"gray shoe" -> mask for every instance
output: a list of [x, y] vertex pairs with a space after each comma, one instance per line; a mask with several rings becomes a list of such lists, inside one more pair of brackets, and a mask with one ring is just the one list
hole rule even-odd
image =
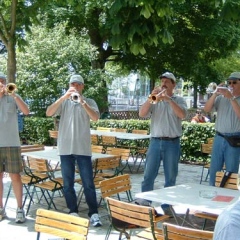
[[17, 208], [16, 215], [16, 217], [15, 222], [18, 223], [24, 223], [25, 221], [25, 213], [23, 209], [21, 208]]
[[90, 219], [90, 221], [93, 227], [98, 227], [102, 226], [102, 224], [99, 218], [99, 215], [96, 213], [92, 215]]
[[4, 208], [0, 208], [0, 221], [6, 217], [6, 213]]

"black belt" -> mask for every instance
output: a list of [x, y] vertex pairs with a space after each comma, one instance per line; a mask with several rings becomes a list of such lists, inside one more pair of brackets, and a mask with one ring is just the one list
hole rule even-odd
[[173, 141], [177, 139], [179, 139], [179, 137], [172, 138], [168, 137], [152, 137], [152, 138], [160, 140]]
[[216, 134], [224, 138], [225, 136], [219, 132], [217, 131], [216, 130]]

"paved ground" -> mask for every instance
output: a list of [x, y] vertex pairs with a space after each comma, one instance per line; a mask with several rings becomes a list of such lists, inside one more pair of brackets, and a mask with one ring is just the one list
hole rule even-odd
[[[7, 205], [6, 210], [8, 218], [0, 222], [0, 240], [15, 240], [20, 239], [29, 240], [36, 239], [36, 233], [34, 230], [35, 216], [37, 208], [46, 208], [46, 205], [40, 204], [35, 204], [33, 205], [25, 223], [23, 224], [17, 224], [14, 222], [15, 218], [16, 203], [12, 192]], [[179, 175], [177, 179], [177, 184], [189, 182], [199, 183], [202, 167], [184, 164], [179, 164]], [[99, 213], [103, 224], [103, 226], [99, 228], [90, 227], [88, 239], [91, 240], [101, 240], [105, 239], [105, 235], [109, 225], [107, 214], [105, 209], [101, 206], [99, 209]], [[140, 186], [143, 176], [143, 172], [141, 171], [137, 173], [131, 173], [132, 189], [133, 196], [140, 191]], [[66, 207], [64, 199], [59, 196], [55, 201], [59, 210], [64, 212], [68, 211]], [[161, 168], [157, 179], [155, 184], [155, 188], [163, 188], [164, 178], [162, 168]], [[83, 217], [87, 217], [87, 210], [86, 205], [83, 201], [79, 209], [79, 214]], [[4, 187], [5, 185], [4, 198], [6, 196], [10, 182], [9, 178], [4, 178]], [[41, 234], [41, 240], [57, 239], [57, 237]], [[109, 239], [112, 240], [118, 239], [118, 234], [114, 230], [111, 234]], [[192, 220], [195, 225], [200, 227], [202, 222], [199, 222], [199, 220], [193, 219]], [[185, 209], [175, 209], [177, 212], [184, 213]], [[100, 196], [99, 191], [98, 193], [98, 199]], [[201, 184], [209, 184], [204, 182]], [[156, 202], [152, 204], [156, 206]]]

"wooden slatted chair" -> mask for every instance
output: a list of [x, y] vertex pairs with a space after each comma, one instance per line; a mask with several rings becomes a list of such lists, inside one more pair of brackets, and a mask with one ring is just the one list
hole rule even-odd
[[[144, 145], [144, 139], [142, 142], [141, 140], [137, 142], [137, 146], [136, 147], [133, 151], [134, 151], [134, 154], [133, 154], [135, 157], [133, 168], [135, 168], [136, 165], [139, 158], [140, 158], [140, 161], [137, 168], [136, 172], [138, 172], [141, 166], [144, 162], [146, 158], [146, 153], [148, 148], [145, 146]], [[148, 134], [148, 130], [144, 130], [134, 129], [133, 128], [132, 133], [138, 134], [142, 134], [146, 135]]]
[[[28, 165], [26, 160], [22, 159], [23, 172], [22, 172], [21, 176], [21, 180], [23, 187], [25, 191], [24, 195], [23, 206], [24, 208], [27, 198], [29, 198], [29, 207], [33, 202], [33, 197], [32, 199], [30, 188], [34, 186], [34, 184], [44, 181], [48, 178], [48, 175], [44, 173], [37, 173], [33, 174], [30, 169]], [[6, 206], [12, 189], [12, 182], [9, 187], [8, 191], [4, 205], [4, 209]], [[26, 215], [28, 214], [28, 211], [27, 210]]]
[[50, 138], [53, 138], [54, 142], [54, 146], [58, 145], [57, 144], [58, 135], [58, 131], [56, 130], [49, 130], [49, 134]]
[[[120, 201], [106, 196], [106, 201], [109, 213], [111, 223], [114, 229], [119, 232], [119, 238], [120, 240], [123, 234], [125, 235], [127, 239], [130, 239], [130, 233], [127, 231], [138, 228], [144, 228], [142, 229], [148, 228], [152, 234], [152, 239], [156, 239], [155, 235], [155, 231], [157, 230], [157, 226], [156, 226], [158, 222], [163, 221], [169, 217], [168, 215], [157, 216], [154, 208], [152, 207], [142, 206], [126, 202]], [[162, 229], [158, 229], [159, 233]]]
[[99, 143], [99, 138], [97, 134], [91, 134], [91, 144], [94, 145], [98, 145]]
[[113, 128], [112, 131], [115, 132], [122, 132], [127, 133], [127, 129], [121, 128]]
[[164, 240], [171, 240], [175, 239], [182, 240], [187, 240], [191, 239], [200, 240], [208, 240], [213, 239], [213, 233], [212, 231], [208, 231], [192, 228], [185, 227], [168, 223], [164, 222], [163, 225]]
[[87, 240], [87, 237], [89, 229], [89, 220], [85, 218], [70, 215], [65, 213], [61, 213], [49, 210], [43, 209], [38, 209], [36, 213], [35, 228], [36, 233], [37, 231], [37, 240], [40, 240], [40, 235], [41, 233], [45, 233], [66, 239], [73, 240]]
[[117, 147], [118, 142], [116, 137], [114, 136], [106, 136], [102, 135], [101, 137], [101, 141], [100, 145], [104, 146], [103, 147], [103, 151], [105, 154], [107, 147]]
[[[111, 157], [100, 158], [95, 160], [94, 163], [94, 167], [93, 165], [94, 171], [93, 169], [94, 175], [93, 177], [95, 188], [98, 189], [100, 188], [100, 182], [106, 179], [108, 179], [117, 176], [119, 173], [119, 168], [121, 161], [121, 157], [116, 155], [115, 157], [115, 155]], [[78, 206], [79, 206], [83, 196], [83, 192], [82, 181], [83, 180], [79, 179], [75, 182], [81, 185], [78, 195]], [[99, 204], [101, 202], [101, 198], [100, 200]]]
[[[99, 183], [101, 194], [102, 199], [104, 199], [105, 206], [106, 206], [106, 202], [105, 201], [106, 197], [117, 197], [118, 200], [122, 200], [124, 198], [122, 197], [123, 193], [125, 193], [127, 197], [127, 202], [132, 202], [133, 200], [131, 192], [131, 181], [130, 176], [129, 174], [125, 174], [123, 175], [115, 176], [115, 177], [101, 181]], [[111, 223], [107, 231], [105, 239], [106, 240], [108, 239], [112, 229], [112, 225]]]
[[[201, 153], [204, 155], [206, 155], [210, 157], [212, 150], [212, 149], [214, 138], [208, 138], [207, 141], [207, 143], [202, 143], [201, 146]], [[205, 180], [206, 182], [209, 175], [210, 163], [206, 163], [202, 166], [202, 170], [200, 180], [200, 184], [202, 183], [203, 179], [204, 170], [207, 169], [207, 174], [205, 178]]]
[[117, 155], [121, 156], [121, 165], [123, 165], [123, 167], [119, 168], [119, 173], [120, 171], [123, 175], [124, 168], [125, 169], [127, 166], [132, 174], [132, 172], [131, 169], [129, 165], [129, 159], [131, 154], [131, 150], [126, 148], [119, 148], [107, 147], [106, 152], [108, 154], [113, 155]]
[[106, 197], [110, 197], [117, 196], [118, 200], [122, 200], [120, 193], [126, 193], [127, 199], [128, 202], [132, 202], [133, 200], [131, 192], [131, 181], [130, 176], [129, 174], [125, 174], [123, 175], [119, 175], [109, 179], [106, 179], [100, 182], [99, 185], [102, 197], [104, 200]]
[[112, 129], [113, 128], [103, 127], [96, 127], [98, 128], [95, 130], [101, 131], [109, 131], [109, 133]]
[[[33, 174], [44, 173], [48, 175], [48, 177], [45, 181], [34, 184], [34, 189], [39, 188], [42, 194], [41, 198], [40, 199], [44, 198], [47, 204], [49, 210], [52, 206], [57, 210], [57, 208], [54, 202], [54, 197], [56, 192], [60, 191], [61, 195], [63, 191], [63, 181], [62, 177], [57, 177], [57, 178], [52, 174], [52, 170], [48, 164], [48, 160], [29, 157], [28, 162], [29, 162], [29, 166]], [[36, 192], [37, 191], [32, 191], [32, 199], [33, 199]], [[29, 204], [28, 209], [29, 211], [30, 206]]]
[[27, 152], [40, 151], [45, 149], [45, 146], [40, 144], [35, 144], [33, 145], [22, 145], [21, 148], [21, 153]]
[[[239, 175], [236, 173], [231, 173], [230, 177], [227, 179], [225, 183], [223, 183], [223, 179], [226, 174], [228, 174], [228, 173], [220, 171], [216, 173], [215, 187], [222, 187], [231, 189], [235, 190], [239, 190]], [[197, 210], [194, 214], [194, 216], [205, 219], [203, 224], [202, 229], [206, 229], [205, 228], [207, 220], [217, 221], [218, 215], [216, 214], [212, 214], [204, 212], [198, 211]], [[223, 185], [223, 186], [220, 185], [224, 184]]]
[[97, 145], [91, 145], [91, 148], [92, 152], [97, 153], [102, 153], [103, 151], [103, 146]]

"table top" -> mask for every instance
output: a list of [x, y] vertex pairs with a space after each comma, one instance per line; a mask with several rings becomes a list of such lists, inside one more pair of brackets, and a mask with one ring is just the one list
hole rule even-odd
[[107, 136], [114, 136], [118, 138], [118, 139], [133, 140], [149, 139], [152, 136], [144, 134], [127, 133], [121, 132], [117, 132], [113, 131], [113, 132], [108, 131], [96, 130], [91, 130], [91, 134], [96, 134], [100, 136], [102, 135]]
[[[176, 186], [164, 188], [146, 192], [138, 193], [136, 194], [136, 198], [140, 198], [163, 204], [164, 203], [172, 205], [176, 205], [181, 206], [188, 208], [202, 211], [215, 214], [220, 214], [225, 208], [231, 204], [235, 203], [240, 197], [240, 193], [238, 190], [234, 190], [225, 188], [215, 187], [192, 183], [185, 183], [187, 184], [176, 185]], [[200, 197], [200, 191], [206, 191], [211, 193], [216, 191], [216, 196], [212, 198], [206, 198]]]
[[[57, 147], [52, 149], [47, 149], [39, 151], [27, 152], [22, 153], [23, 156], [28, 156], [37, 158], [41, 158], [46, 159], [50, 161], [59, 161], [60, 157], [59, 156]], [[115, 155], [106, 154], [98, 153], [96, 153], [92, 152], [92, 160], [95, 160], [99, 158], [111, 157]]]

